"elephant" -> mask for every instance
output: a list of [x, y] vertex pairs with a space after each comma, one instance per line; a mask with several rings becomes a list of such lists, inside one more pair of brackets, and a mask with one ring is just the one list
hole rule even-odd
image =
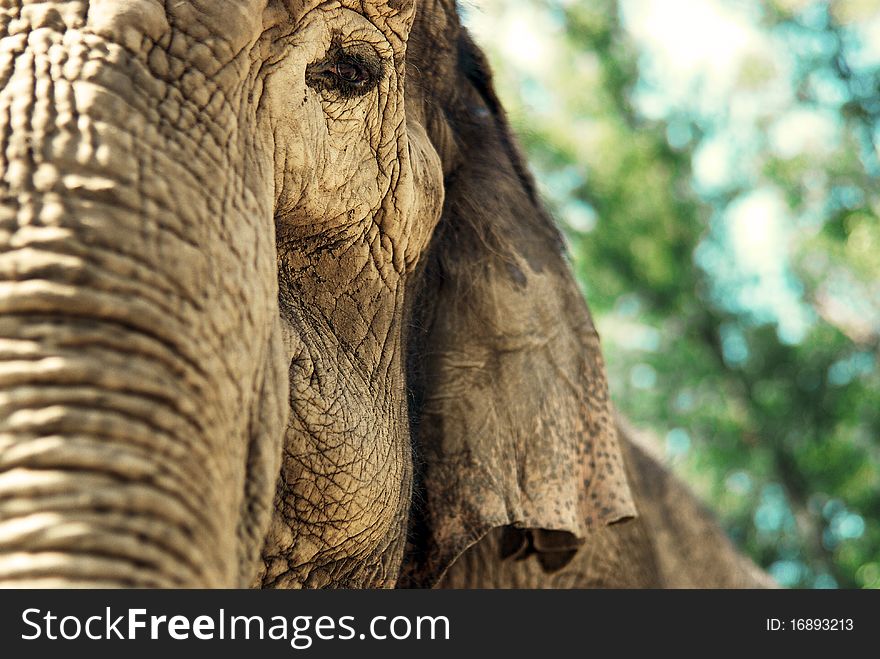
[[460, 22], [454, 0], [39, 0], [3, 0], [0, 17], [0, 585], [15, 587], [287, 588], [772, 586], [771, 582], [734, 548], [689, 491], [633, 441], [611, 406], [597, 331], [566, 261], [563, 240], [542, 203], [495, 92], [489, 65]]

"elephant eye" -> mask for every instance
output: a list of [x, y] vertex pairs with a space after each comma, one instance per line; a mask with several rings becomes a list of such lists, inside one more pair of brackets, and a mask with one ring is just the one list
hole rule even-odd
[[368, 82], [370, 77], [366, 69], [356, 61], [352, 60], [350, 61], [343, 61], [336, 64], [334, 70], [335, 75], [342, 81], [351, 85], [362, 85]]
[[365, 95], [379, 84], [385, 72], [384, 62], [369, 44], [357, 44], [345, 48], [338, 46], [331, 49], [323, 59], [308, 66], [306, 70], [306, 83], [318, 91], [333, 91], [345, 98], [350, 98]]

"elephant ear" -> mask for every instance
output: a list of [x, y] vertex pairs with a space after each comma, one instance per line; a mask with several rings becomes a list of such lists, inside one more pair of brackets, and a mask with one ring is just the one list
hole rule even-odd
[[503, 526], [501, 559], [524, 559], [534, 555], [547, 572], [564, 567], [595, 528], [635, 516], [611, 409], [599, 339], [583, 297], [573, 279], [558, 232], [537, 197], [533, 183], [514, 144], [482, 54], [462, 30], [456, 48], [454, 87], [434, 93], [435, 102], [426, 104], [428, 129], [446, 169], [446, 204], [432, 243], [414, 307], [409, 349], [409, 369], [416, 476], [409, 549], [400, 583], [404, 586], [433, 587], [456, 557], [494, 528]]

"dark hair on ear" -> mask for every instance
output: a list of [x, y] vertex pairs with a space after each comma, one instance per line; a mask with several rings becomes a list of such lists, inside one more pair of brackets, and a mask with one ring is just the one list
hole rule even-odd
[[[444, 208], [428, 249], [420, 265], [411, 293], [410, 331], [408, 339], [411, 423], [417, 431], [423, 382], [422, 363], [428, 348], [424, 339], [434, 321], [431, 293], [441, 284], [461, 286], [467, 277], [448, 275], [466, 268], [484, 268], [487, 256], [502, 263], [515, 281], [525, 280], [517, 262], [519, 256], [539, 271], [547, 251], [564, 252], [564, 242], [558, 229], [539, 197], [536, 184], [516, 143], [504, 109], [494, 89], [493, 75], [487, 58], [456, 18], [454, 48], [445, 53], [455, 60], [448, 70], [434, 61], [416, 64], [419, 70], [431, 67], [436, 71], [446, 71], [451, 79], [434, 80], [434, 85], [419, 84], [419, 91], [428, 95], [424, 98], [429, 136], [446, 165]], [[419, 61], [428, 52], [441, 53], [417, 30], [410, 45], [415, 60]], [[467, 300], [466, 291], [462, 291], [461, 300]]]
[[462, 29], [458, 43], [458, 71], [472, 86], [481, 98], [496, 125], [497, 136], [512, 166], [523, 189], [539, 211], [544, 209], [538, 196], [535, 183], [518, 148], [514, 142], [505, 111], [494, 89], [493, 75], [486, 56], [476, 45], [467, 31]]
[[[452, 103], [445, 108], [445, 114], [459, 150], [456, 160], [458, 165], [446, 178], [447, 203], [437, 232], [456, 242], [456, 248], [475, 240], [502, 260], [509, 261], [517, 252], [531, 262], [529, 242], [535, 240], [536, 234], [548, 242], [538, 250], [543, 252], [549, 245], [558, 252], [564, 251], [564, 242], [556, 225], [539, 196], [535, 181], [517, 144], [505, 111], [495, 91], [491, 68], [484, 54], [476, 45], [465, 29], [461, 28], [457, 41], [456, 76], [457, 90]], [[517, 240], [518, 235], [529, 235], [529, 241]]]

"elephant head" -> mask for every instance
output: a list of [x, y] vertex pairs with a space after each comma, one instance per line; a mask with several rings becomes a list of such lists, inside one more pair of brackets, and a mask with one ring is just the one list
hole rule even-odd
[[564, 564], [594, 526], [634, 514], [620, 462], [596, 334], [564, 259], [559, 240], [512, 143], [484, 61], [461, 27], [452, 0], [242, 0], [230, 2], [134, 0], [5, 1], [0, 14], [0, 583], [14, 585], [367, 587], [433, 584], [458, 555], [492, 528], [505, 527], [504, 555], [536, 554], [547, 571]]

